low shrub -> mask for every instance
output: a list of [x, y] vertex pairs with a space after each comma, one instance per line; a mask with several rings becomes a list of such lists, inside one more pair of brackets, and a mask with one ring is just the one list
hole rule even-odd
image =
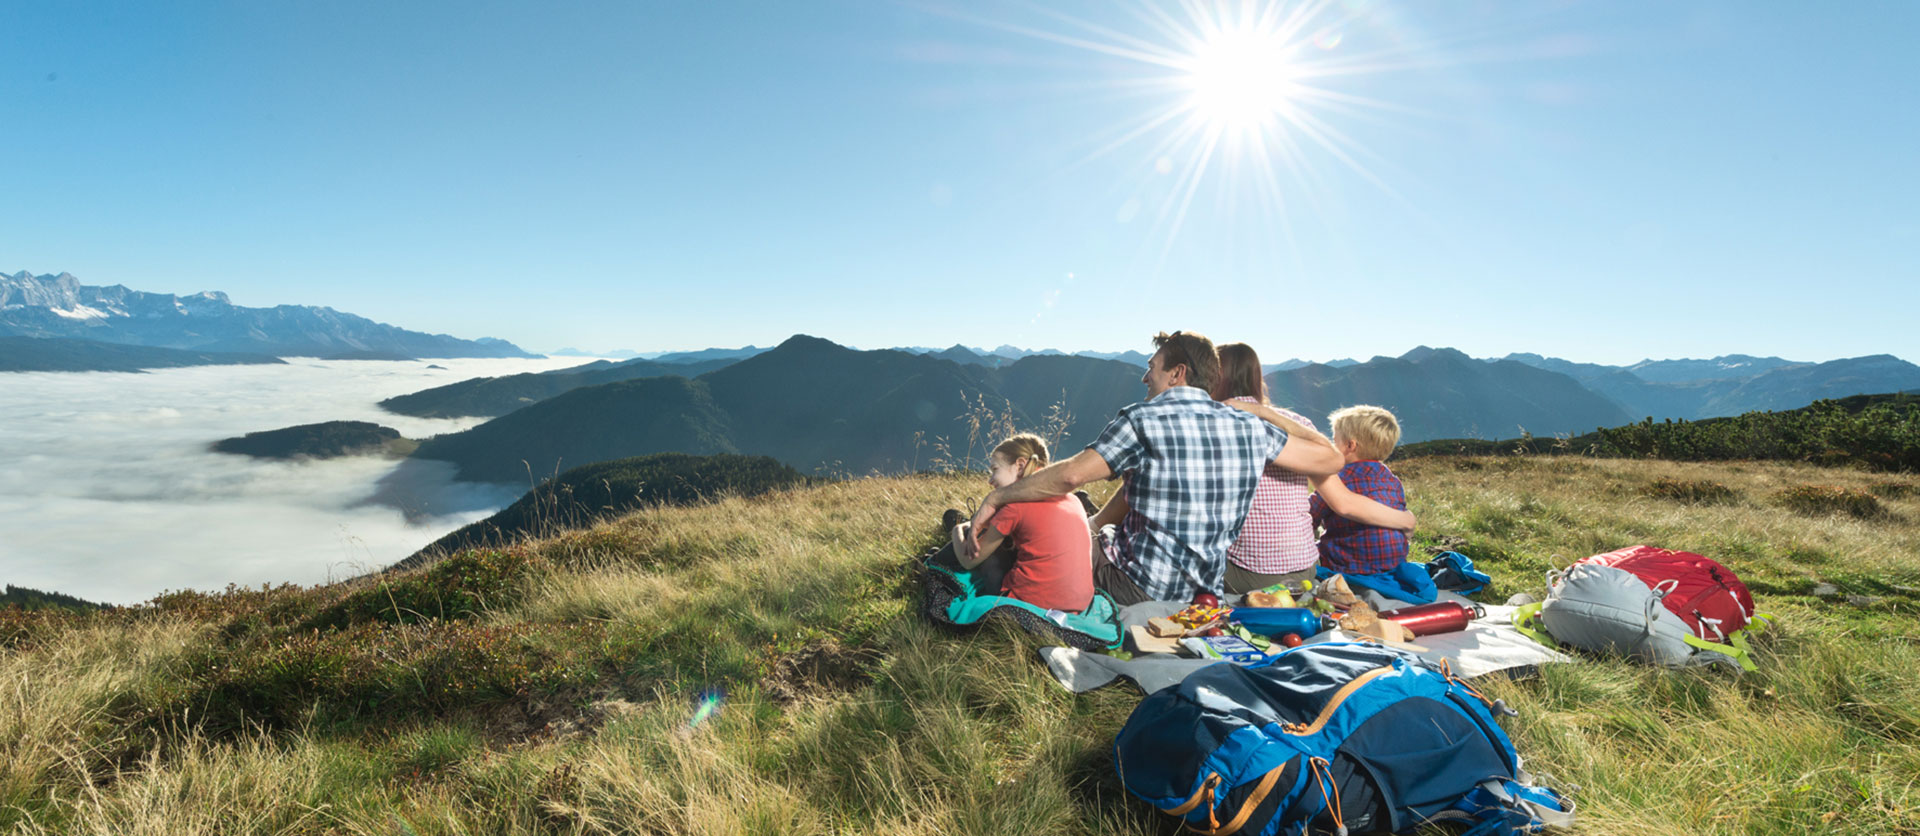
[[1785, 506], [1799, 512], [1812, 515], [1843, 514], [1862, 519], [1876, 518], [1885, 514], [1885, 508], [1873, 494], [1859, 489], [1827, 485], [1800, 485], [1784, 489], [1776, 493], [1776, 498]]
[[1663, 477], [1641, 487], [1640, 494], [1650, 498], [1674, 501], [1686, 504], [1712, 504], [1732, 501], [1737, 496], [1733, 489], [1723, 484], [1709, 480], [1685, 480]]
[[457, 620], [470, 618], [486, 609], [509, 605], [521, 595], [522, 579], [545, 562], [523, 550], [460, 552], [418, 573], [378, 581], [352, 593], [318, 613], [305, 625], [310, 628], [342, 628], [367, 623], [408, 624], [433, 619]]
[[1883, 482], [1870, 485], [1867, 490], [1876, 496], [1883, 499], [1903, 499], [1912, 497], [1920, 494], [1920, 485], [1902, 482]]
[[33, 645], [58, 632], [85, 621], [88, 615], [60, 608], [30, 609], [10, 605], [0, 608], [0, 649], [12, 649]]
[[206, 647], [188, 657], [160, 689], [137, 700], [155, 722], [186, 718], [218, 734], [255, 728], [288, 729], [312, 720], [388, 717], [440, 717], [518, 697], [543, 695], [596, 682], [606, 664], [621, 662], [605, 657], [605, 628], [597, 623], [482, 625], [468, 621], [399, 625], [364, 623], [347, 629], [294, 631], [277, 637], [263, 637], [224, 647]]

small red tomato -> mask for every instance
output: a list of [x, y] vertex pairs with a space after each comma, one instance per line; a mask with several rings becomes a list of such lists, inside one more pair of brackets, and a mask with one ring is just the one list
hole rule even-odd
[[1225, 631], [1219, 627], [1215, 627], [1208, 629], [1204, 635], [1210, 637], [1217, 637], [1225, 635]]
[[1217, 597], [1209, 592], [1200, 592], [1193, 597], [1191, 603], [1200, 606], [1210, 608], [1217, 608], [1219, 604]]
[[1290, 647], [1296, 647], [1302, 644], [1302, 637], [1294, 633], [1286, 633], [1279, 637], [1279, 641], [1285, 646]]

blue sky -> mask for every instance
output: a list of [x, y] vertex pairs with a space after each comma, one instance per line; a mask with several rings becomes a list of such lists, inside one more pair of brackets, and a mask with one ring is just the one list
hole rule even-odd
[[[1194, 72], [1117, 53], [1215, 54], [1171, 32], [1195, 27], [1183, 5], [1130, 2], [658, 2], [600, 3], [5, 3], [0, 20], [0, 271], [72, 272], [86, 282], [183, 293], [219, 288], [241, 305], [323, 304], [417, 330], [507, 338], [527, 347], [656, 350], [771, 343], [800, 331], [863, 347], [955, 344], [1127, 350], [1158, 329], [1188, 328], [1255, 345], [1267, 360], [1398, 354], [1417, 344], [1451, 345], [1482, 357], [1524, 350], [1598, 363], [1744, 352], [1817, 360], [1882, 352], [1919, 359], [1920, 201], [1920, 49], [1920, 3], [1288, 3], [1306, 23], [1272, 50], [1300, 85], [1258, 100], [1306, 117], [1325, 143], [1286, 118], [1271, 119], [1259, 154], [1236, 122], [1196, 176], [1196, 141], [1174, 142], [1185, 115], [1117, 145], [1129, 127], [1192, 103]], [[1230, 22], [1243, 4], [1194, 6]], [[1254, 176], [1262, 159], [1278, 161], [1271, 186]]]

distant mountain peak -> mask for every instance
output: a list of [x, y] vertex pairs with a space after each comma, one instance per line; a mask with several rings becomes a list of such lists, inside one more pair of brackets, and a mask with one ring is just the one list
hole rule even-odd
[[1456, 349], [1445, 347], [1436, 348], [1422, 345], [1414, 348], [1402, 355], [1399, 359], [1417, 363], [1426, 362], [1436, 358], [1440, 359], [1460, 361], [1472, 359], [1467, 355]]
[[790, 351], [794, 350], [828, 348], [852, 350], [826, 339], [803, 334], [795, 334], [776, 346], [774, 350], [779, 351]]

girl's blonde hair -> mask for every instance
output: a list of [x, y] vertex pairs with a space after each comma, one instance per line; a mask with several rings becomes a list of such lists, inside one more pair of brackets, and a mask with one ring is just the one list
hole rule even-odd
[[1002, 456], [1010, 463], [1024, 457], [1028, 459], [1028, 463], [1021, 471], [1020, 475], [1024, 477], [1048, 464], [1048, 454], [1045, 441], [1035, 434], [1029, 433], [1020, 433], [1006, 439], [993, 449], [993, 454]]

